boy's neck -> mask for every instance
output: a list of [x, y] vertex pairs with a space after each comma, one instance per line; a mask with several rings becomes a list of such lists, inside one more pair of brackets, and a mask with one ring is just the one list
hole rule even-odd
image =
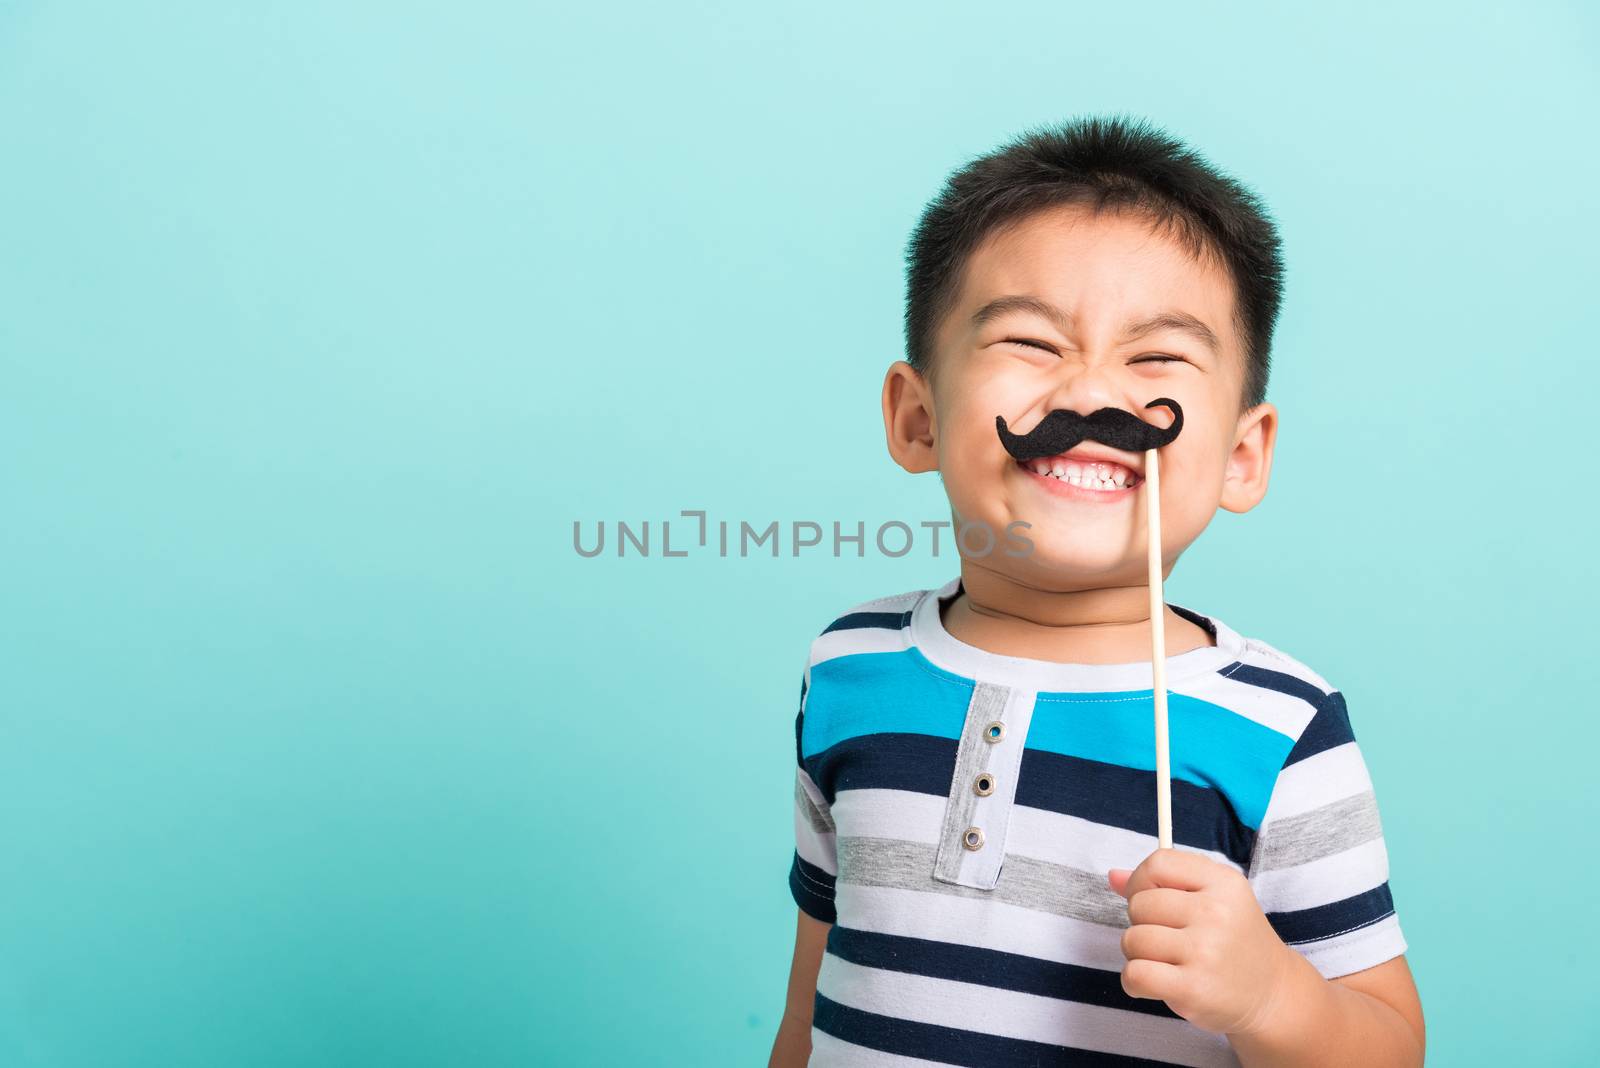
[[[1061, 592], [1029, 587], [1005, 575], [963, 559], [961, 570], [963, 592], [946, 606], [940, 616], [947, 632], [962, 642], [993, 653], [1059, 663], [1112, 664], [1151, 659], [1150, 593], [1148, 585], [1117, 585]], [[1206, 629], [1168, 609], [1164, 611], [1165, 654], [1169, 657], [1214, 644]]]

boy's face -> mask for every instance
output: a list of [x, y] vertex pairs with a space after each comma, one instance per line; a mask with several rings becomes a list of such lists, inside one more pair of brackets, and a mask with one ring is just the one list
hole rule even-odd
[[[1172, 423], [1171, 409], [1144, 407], [1159, 396], [1173, 398], [1183, 409], [1184, 425], [1177, 439], [1161, 449], [1159, 478], [1164, 571], [1205, 528], [1218, 507], [1241, 513], [1265, 495], [1276, 428], [1276, 408], [1266, 403], [1242, 414], [1243, 344], [1235, 326], [1232, 278], [1220, 264], [1196, 261], [1175, 239], [1153, 231], [1145, 216], [1067, 206], [1042, 211], [987, 239], [969, 260], [954, 310], [940, 325], [931, 383], [901, 361], [891, 367], [882, 395], [890, 452], [907, 471], [939, 470], [957, 523], [979, 521], [998, 535], [993, 551], [968, 560], [1039, 589], [1062, 590], [1144, 583], [1146, 574], [1145, 456], [1088, 439], [1058, 460], [1069, 474], [1074, 453], [1116, 462], [1110, 469], [1076, 464], [1082, 474], [1133, 476], [1128, 489], [1082, 488], [1013, 459], [999, 441], [994, 418], [1002, 415], [1012, 433], [1025, 434], [1058, 407], [1087, 415], [1103, 407], [1117, 407], [1163, 429]], [[1173, 313], [1200, 321], [1215, 338], [1215, 346], [1169, 322], [1130, 336], [1128, 325]], [[1007, 556], [1005, 530], [1014, 520], [1031, 524], [1019, 532], [1034, 544], [1025, 556]], [[1023, 296], [1060, 310], [1060, 322], [1041, 307], [995, 307], [993, 302]], [[971, 535], [968, 550], [984, 548], [980, 531]]]

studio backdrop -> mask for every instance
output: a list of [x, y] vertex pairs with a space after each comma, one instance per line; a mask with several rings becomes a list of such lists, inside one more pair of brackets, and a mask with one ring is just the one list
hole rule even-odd
[[[1287, 272], [1268, 397], [1282, 413], [1272, 492], [1247, 515], [1220, 514], [1172, 574], [1166, 594], [1305, 659], [1342, 687], [1376, 788], [1433, 1064], [1593, 1064], [1600, 1034], [1593, 1008], [1596, 633], [1594, 343], [1597, 19], [1589, 4], [964, 4], [16, 4], [0, 12], [0, 1064], [23, 1067], [764, 1065], [782, 1009], [796, 917], [789, 889], [798, 683], [810, 640], [843, 608], [871, 596], [943, 585], [959, 561], [919, 535], [949, 513], [937, 475], [909, 476], [886, 453], [878, 388], [903, 346], [905, 243], [921, 210], [953, 168], [1033, 126], [1087, 114], [1135, 115], [1182, 138], [1261, 195], [1282, 230]], [[720, 552], [721, 531], [776, 526], [780, 551]], [[909, 553], [884, 552], [875, 535], [892, 521], [919, 533]]]

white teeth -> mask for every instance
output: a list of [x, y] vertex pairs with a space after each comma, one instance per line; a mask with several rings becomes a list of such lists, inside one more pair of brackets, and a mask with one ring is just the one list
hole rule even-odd
[[1051, 476], [1073, 485], [1099, 491], [1112, 491], [1126, 488], [1137, 476], [1119, 466], [1102, 463], [1082, 463], [1063, 460], [1057, 457], [1029, 460], [1026, 466], [1037, 474]]

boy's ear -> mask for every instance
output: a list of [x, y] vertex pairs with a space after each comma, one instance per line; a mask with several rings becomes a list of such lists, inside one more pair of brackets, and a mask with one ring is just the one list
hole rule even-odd
[[1277, 411], [1274, 405], [1263, 402], [1240, 416], [1233, 448], [1227, 462], [1220, 506], [1230, 512], [1243, 513], [1258, 505], [1267, 492], [1277, 430]]
[[895, 461], [908, 472], [921, 473], [938, 469], [935, 442], [936, 425], [930, 388], [924, 376], [901, 359], [891, 365], [885, 377], [882, 393], [882, 404], [888, 450]]

